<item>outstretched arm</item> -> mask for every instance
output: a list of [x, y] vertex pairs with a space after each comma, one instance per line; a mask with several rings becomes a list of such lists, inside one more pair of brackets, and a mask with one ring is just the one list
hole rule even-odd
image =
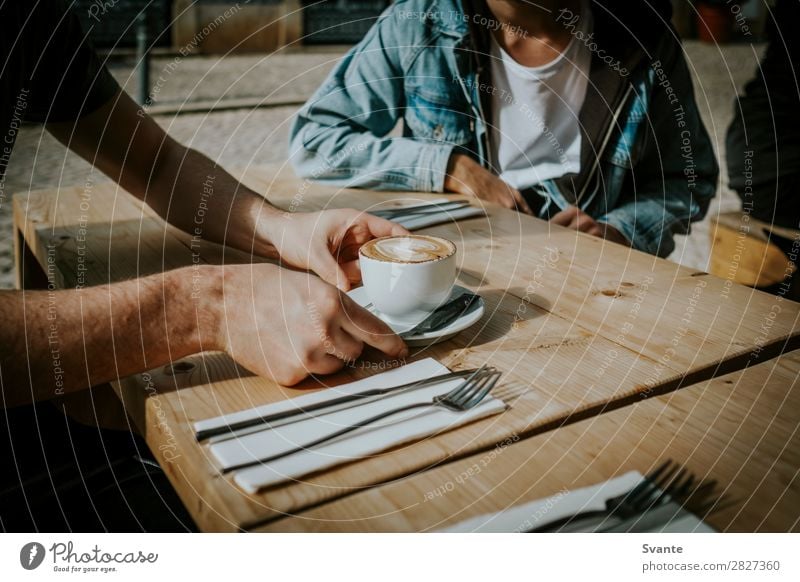
[[173, 139], [124, 92], [120, 91], [114, 97], [94, 112], [74, 122], [48, 124], [47, 129], [59, 140], [114, 180], [135, 196], [144, 201], [166, 220], [182, 230], [192, 233], [199, 212], [214, 219], [204, 219], [202, 237], [213, 242], [222, 243], [267, 257], [277, 258], [276, 250], [269, 240], [269, 218], [282, 214], [261, 196], [241, 184], [228, 173], [200, 152], [183, 146]]
[[[99, 109], [75, 122], [48, 124], [47, 129], [62, 142], [150, 206], [167, 221], [190, 234], [269, 258], [278, 258], [287, 266], [313, 270], [326, 281], [344, 290], [359, 278], [355, 261], [358, 246], [373, 237], [408, 232], [398, 225], [354, 210], [338, 210], [316, 213], [288, 213], [274, 207], [261, 195], [243, 185], [206, 156], [175, 141], [126, 94], [121, 91]], [[203, 218], [200, 233], [196, 229], [198, 216]]]
[[205, 309], [213, 299], [211, 292], [200, 294], [202, 305], [192, 302], [192, 273], [187, 269], [118, 284], [63, 291], [0, 291], [0, 378], [4, 407], [44, 400], [146, 370], [212, 346], [214, 342], [209, 333], [216, 327], [214, 309]]
[[62, 291], [0, 291], [0, 401], [4, 408], [48, 399], [151, 369], [203, 350], [224, 350], [247, 369], [287, 385], [295, 384], [309, 374], [332, 373], [358, 357], [366, 343], [393, 357], [405, 358], [407, 347], [387, 326], [354, 303], [345, 294], [317, 278], [268, 264], [252, 265], [190, 267], [117, 284]]

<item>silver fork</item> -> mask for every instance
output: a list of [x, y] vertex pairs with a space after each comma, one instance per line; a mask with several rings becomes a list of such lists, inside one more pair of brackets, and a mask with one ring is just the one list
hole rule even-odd
[[358, 393], [345, 395], [320, 402], [267, 415], [261, 415], [241, 421], [230, 423], [213, 428], [201, 430], [196, 433], [196, 440], [201, 441], [207, 440], [211, 444], [243, 436], [250, 433], [281, 426], [313, 417], [336, 412], [343, 409], [368, 403], [378, 398], [393, 394], [425, 387], [448, 380], [471, 375], [477, 369], [468, 369], [444, 374], [425, 379], [397, 385], [372, 389]]
[[585, 511], [546, 523], [527, 531], [531, 533], [554, 532], [584, 520], [602, 520], [601, 526], [608, 518], [619, 518], [625, 520], [640, 516], [657, 507], [673, 501], [703, 517], [718, 501], [712, 499], [716, 482], [697, 482], [696, 478], [678, 463], [667, 460], [632, 489], [620, 495], [606, 500], [606, 508], [602, 510]]
[[452, 411], [461, 412], [474, 408], [490, 393], [499, 380], [501, 373], [495, 369], [484, 365], [473, 373], [455, 388], [446, 394], [436, 396], [430, 401], [412, 404], [386, 411], [344, 428], [308, 443], [272, 456], [256, 459], [225, 468], [221, 472], [226, 473], [274, 461], [328, 442], [355, 430], [369, 425], [394, 415], [420, 408], [438, 406]]

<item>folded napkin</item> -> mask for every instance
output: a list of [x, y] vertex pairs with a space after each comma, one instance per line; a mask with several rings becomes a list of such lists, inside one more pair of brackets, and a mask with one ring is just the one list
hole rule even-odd
[[[469, 206], [453, 210], [441, 210], [443, 211], [423, 215], [417, 214], [393, 219], [393, 221], [412, 231], [440, 224], [478, 216], [484, 216], [485, 212], [482, 208], [473, 206]], [[414, 206], [421, 206], [424, 204], [441, 204], [451, 201], [445, 198], [430, 200], [423, 203], [415, 203]]]
[[[349, 433], [312, 449], [306, 449], [271, 462], [237, 470], [233, 473], [235, 482], [249, 493], [315, 472], [375, 454], [398, 445], [430, 436], [505, 410], [505, 403], [489, 395], [477, 407], [465, 412], [454, 412], [438, 407], [419, 408], [392, 416]], [[400, 392], [342, 410], [255, 432], [244, 431], [235, 438], [214, 442], [209, 447], [211, 454], [222, 469], [280, 454], [386, 411], [416, 403], [429, 402], [436, 396], [447, 393], [463, 382], [463, 378], [454, 378], [437, 384]], [[378, 388], [395, 386], [427, 379], [450, 371], [431, 357], [411, 364], [344, 385], [316, 392], [280, 402], [194, 423], [196, 431], [227, 425], [233, 422], [303, 407], [327, 400]]]
[[[553, 496], [506, 509], [498, 513], [483, 515], [469, 519], [443, 530], [449, 532], [524, 532], [552, 521], [585, 511], [601, 510], [605, 509], [605, 502], [608, 498], [620, 495], [636, 486], [644, 478], [640, 473], [633, 471], [599, 484], [571, 491], [563, 491]], [[664, 520], [656, 524], [646, 523], [643, 517], [638, 525], [650, 526], [645, 529], [637, 526], [636, 531], [672, 533], [707, 533], [716, 531], [676, 503], [670, 503], [657, 510]], [[609, 527], [614, 524], [610, 521], [603, 525]]]

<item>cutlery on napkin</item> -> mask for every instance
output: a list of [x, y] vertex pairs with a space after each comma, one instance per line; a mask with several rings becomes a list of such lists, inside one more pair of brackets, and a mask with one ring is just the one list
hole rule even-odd
[[[399, 414], [376, 424], [363, 427], [318, 447], [301, 451], [265, 464], [232, 472], [236, 484], [249, 493], [318, 471], [363, 458], [402, 444], [421, 439], [505, 411], [506, 404], [490, 395], [472, 410], [457, 413], [434, 407]], [[464, 380], [457, 377], [435, 384], [389, 394], [377, 400], [367, 399], [364, 403], [319, 416], [306, 418], [274, 428], [250, 433], [240, 437], [210, 444], [209, 451], [222, 470], [260, 458], [274, 456], [337, 430], [384, 411], [427, 400], [450, 391]], [[448, 373], [448, 368], [431, 358], [410, 364], [344, 385], [255, 409], [257, 416], [270, 414], [270, 406], [277, 411], [304, 406], [393, 384], [405, 384]], [[204, 427], [230, 423], [232, 417], [240, 419], [251, 410], [201, 422]]]
[[211, 444], [232, 438], [236, 438], [250, 433], [291, 423], [309, 416], [318, 416], [365, 403], [369, 400], [378, 399], [397, 391], [410, 390], [433, 384], [456, 377], [465, 378], [477, 370], [467, 369], [456, 372], [452, 372], [401, 384], [393, 384], [375, 387], [365, 391], [343, 394], [339, 396], [313, 402], [296, 402], [305, 399], [301, 398], [290, 399], [282, 402], [282, 407], [275, 403], [224, 416], [195, 423], [195, 436], [198, 441], [206, 441]]
[[485, 210], [468, 204], [464, 205], [457, 204], [445, 198], [440, 198], [409, 206], [407, 208], [397, 207], [373, 211], [375, 215], [389, 219], [412, 231], [444, 223], [480, 216], [485, 216]]
[[[505, 509], [497, 513], [483, 515], [463, 521], [443, 530], [449, 532], [524, 532], [551, 521], [586, 511], [604, 509], [606, 500], [629, 491], [642, 481], [643, 477], [640, 473], [633, 471], [599, 484], [571, 491], [562, 491], [550, 497]], [[716, 531], [693, 514], [685, 510], [678, 503], [670, 502], [658, 508], [658, 512], [649, 516], [647, 511], [637, 519], [622, 521], [609, 518], [602, 521], [589, 523], [584, 529], [571, 531], [592, 531], [599, 526], [602, 531], [656, 532], [687, 533], [691, 532], [706, 533]]]

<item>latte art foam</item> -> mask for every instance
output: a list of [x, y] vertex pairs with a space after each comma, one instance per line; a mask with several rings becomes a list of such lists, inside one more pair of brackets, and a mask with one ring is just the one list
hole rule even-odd
[[455, 253], [455, 245], [447, 239], [422, 235], [405, 236], [385, 237], [372, 240], [361, 247], [361, 253], [368, 258], [390, 262], [409, 263], [419, 263], [443, 259]]

